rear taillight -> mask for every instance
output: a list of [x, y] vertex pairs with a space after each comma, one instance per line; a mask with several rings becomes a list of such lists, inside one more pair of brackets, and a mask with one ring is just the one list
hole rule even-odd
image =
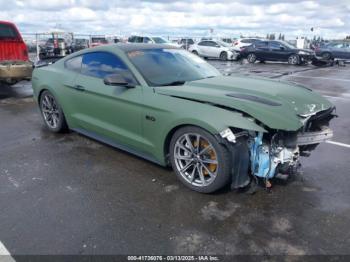
[[21, 45], [22, 59], [26, 61], [27, 60], [29, 60], [27, 46], [24, 44], [26, 43], [22, 43]]
[[238, 44], [237, 40], [235, 43], [234, 41], [234, 45], [238, 45]]

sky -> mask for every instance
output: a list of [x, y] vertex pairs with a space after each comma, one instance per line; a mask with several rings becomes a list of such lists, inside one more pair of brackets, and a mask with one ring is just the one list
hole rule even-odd
[[[284, 0], [199, 0], [195, 1], [149, 0], [136, 0], [132, 1], [112, 0], [105, 1], [95, 0], [0, 0], [0, 19], [14, 22], [22, 33], [46, 32], [54, 28], [59, 28], [71, 32], [85, 34], [104, 34], [115, 35], [146, 34], [168, 36], [208, 36], [210, 29], [213, 29], [214, 35], [231, 37], [260, 35], [265, 37], [267, 33], [284, 33], [290, 40], [298, 36], [306, 36], [311, 37], [320, 35], [325, 38], [343, 38], [350, 33], [350, 0], [316, 0], [312, 1]], [[312, 33], [311, 28], [315, 29]]]

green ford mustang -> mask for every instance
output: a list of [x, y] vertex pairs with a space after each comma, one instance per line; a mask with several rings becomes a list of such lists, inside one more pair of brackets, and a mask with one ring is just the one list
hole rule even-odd
[[59, 132], [69, 129], [132, 153], [165, 166], [171, 165], [179, 179], [188, 187], [199, 192], [211, 193], [230, 183], [232, 188], [242, 188], [259, 178], [267, 183], [274, 177], [285, 177], [298, 171], [299, 157], [308, 155], [320, 143], [332, 137], [332, 132], [329, 128], [329, 122], [334, 116], [334, 106], [321, 96], [302, 86], [263, 79], [221, 75], [217, 70], [200, 58], [186, 51], [165, 45], [137, 44], [119, 44], [88, 49], [70, 55], [52, 65], [36, 68], [33, 73], [32, 84], [44, 121], [50, 131]]

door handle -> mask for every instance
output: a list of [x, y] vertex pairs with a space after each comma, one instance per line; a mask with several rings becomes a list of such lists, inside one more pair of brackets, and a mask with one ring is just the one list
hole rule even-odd
[[75, 89], [79, 91], [85, 91], [85, 87], [84, 87], [80, 85], [75, 85], [74, 88]]

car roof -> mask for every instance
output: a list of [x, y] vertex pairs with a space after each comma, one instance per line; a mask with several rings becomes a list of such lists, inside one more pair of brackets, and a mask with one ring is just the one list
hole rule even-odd
[[154, 49], [182, 49], [177, 47], [169, 45], [163, 44], [157, 44], [131, 43], [133, 44], [127, 43], [117, 43], [115, 44], [109, 44], [86, 49], [75, 52], [61, 59], [63, 62], [77, 56], [83, 55], [88, 53], [99, 52], [115, 52], [115, 51], [119, 52], [126, 53], [134, 51], [138, 51]]
[[125, 52], [136, 51], [154, 49], [178, 49], [177, 47], [169, 45], [163, 44], [156, 44], [138, 43], [127, 44], [125, 43], [116, 43], [118, 44], [110, 45], [108, 46], [111, 47], [116, 47], [121, 50]]

